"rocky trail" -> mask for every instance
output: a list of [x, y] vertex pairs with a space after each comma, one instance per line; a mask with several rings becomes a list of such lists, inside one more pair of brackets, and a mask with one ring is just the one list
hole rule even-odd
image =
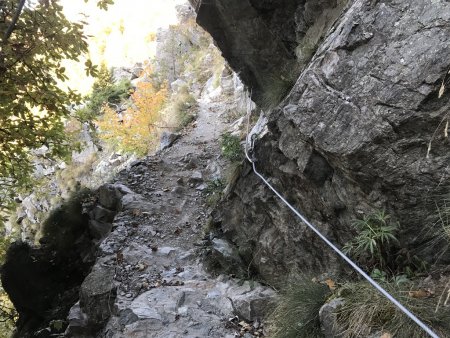
[[[260, 320], [275, 297], [274, 291], [255, 282], [235, 279], [225, 275], [214, 277], [206, 272], [201, 260], [204, 228], [208, 221], [208, 207], [204, 192], [208, 181], [219, 177], [225, 163], [220, 157], [220, 135], [228, 125], [218, 116], [216, 103], [206, 100], [200, 100], [197, 121], [171, 147], [133, 163], [130, 168], [121, 172], [112, 183], [101, 187], [99, 191], [100, 209], [119, 210], [112, 222], [112, 230], [101, 243], [97, 261], [92, 270], [81, 286], [80, 301], [70, 310], [68, 336], [79, 337], [93, 336], [102, 337], [157, 337], [164, 338], [187, 337], [259, 337], [265, 334]], [[231, 249], [223, 240], [213, 241], [216, 249], [226, 256]]]

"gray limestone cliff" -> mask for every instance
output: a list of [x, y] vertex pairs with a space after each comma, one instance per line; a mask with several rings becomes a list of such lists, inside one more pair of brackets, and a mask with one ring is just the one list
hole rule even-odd
[[[286, 72], [298, 75], [294, 86], [278, 106], [265, 114], [267, 123], [264, 133], [259, 134], [255, 149], [258, 169], [331, 240], [341, 246], [353, 236], [351, 223], [365, 214], [384, 209], [401, 227], [400, 246], [405, 248], [404, 260], [416, 256], [431, 262], [448, 262], [450, 258], [445, 242], [439, 240], [438, 206], [443, 203], [448, 193], [449, 165], [448, 140], [444, 132], [449, 106], [450, 95], [447, 91], [438, 99], [438, 91], [450, 67], [450, 2], [442, 0], [352, 0], [345, 5], [337, 1], [250, 1], [207, 0], [197, 4], [198, 23], [211, 33], [226, 59], [250, 89], [256, 102], [261, 104], [274, 74], [281, 76]], [[216, 212], [215, 221], [224, 236], [238, 247], [242, 256], [264, 279], [275, 282], [292, 269], [338, 270], [338, 260], [330, 250], [287, 210], [249, 169], [244, 170], [227, 199]], [[314, 42], [306, 38], [311, 29], [319, 29]], [[310, 50], [311, 54], [298, 53], [303, 48]], [[431, 151], [427, 157], [427, 150], [431, 140]]]

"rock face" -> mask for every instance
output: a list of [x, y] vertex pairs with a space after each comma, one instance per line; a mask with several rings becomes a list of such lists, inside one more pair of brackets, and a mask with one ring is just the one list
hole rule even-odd
[[122, 185], [107, 184], [99, 188], [97, 192], [80, 191], [64, 204], [54, 210], [43, 225], [43, 236], [40, 240], [41, 246], [31, 246], [24, 242], [14, 243], [8, 250], [5, 263], [1, 268], [1, 282], [19, 314], [15, 337], [36, 337], [38, 331], [47, 331], [52, 334], [59, 334], [49, 323], [56, 320], [61, 321], [63, 331], [69, 310], [81, 294], [81, 310], [78, 304], [78, 312], [73, 308], [68, 320], [75, 326], [87, 326], [94, 322], [100, 324], [109, 314], [101, 313], [98, 309], [105, 308], [104, 304], [113, 299], [114, 289], [111, 272], [106, 269], [97, 269], [90, 273], [90, 269], [95, 262], [96, 247], [111, 229], [111, 223], [121, 206], [122, 197], [133, 192]]
[[291, 85], [316, 49], [318, 43], [339, 15], [347, 0], [232, 0], [228, 1], [218, 0], [192, 1], [193, 7], [197, 9], [197, 22], [210, 33], [223, 53], [224, 57], [228, 62], [252, 90], [254, 99], [259, 103], [270, 97], [280, 95]]
[[[309, 61], [289, 94], [279, 106], [268, 113], [266, 131], [258, 136], [255, 151], [258, 169], [309, 219], [335, 243], [342, 245], [352, 237], [350, 223], [365, 214], [384, 209], [401, 226], [400, 245], [423, 259], [432, 260], [442, 253], [443, 244], [430, 237], [441, 225], [433, 225], [437, 218], [436, 204], [442, 203], [450, 174], [447, 138], [443, 137], [450, 96], [446, 90], [440, 99], [437, 93], [450, 65], [450, 3], [446, 1], [398, 0], [385, 1], [353, 0], [343, 10], [333, 28], [326, 33], [315, 54]], [[266, 279], [274, 282], [292, 268], [338, 268], [335, 256], [268, 191], [256, 176], [244, 170], [227, 202], [222, 204], [216, 215], [225, 236], [240, 248], [242, 255]], [[215, 38], [225, 57], [250, 87], [265, 91], [260, 78], [282, 70], [280, 63], [288, 62], [293, 55], [280, 47], [282, 36], [296, 36], [299, 14], [307, 15], [311, 23], [321, 21], [326, 10], [307, 11], [312, 2], [292, 1], [301, 5], [280, 6], [290, 1], [260, 1], [267, 12], [261, 11], [249, 1], [217, 1], [206, 1], [199, 7], [198, 20]], [[285, 20], [279, 20], [279, 10], [268, 10], [272, 7], [286, 9]], [[318, 1], [316, 6], [337, 5], [335, 1]], [[270, 67], [263, 64], [262, 57], [272, 61]], [[427, 158], [427, 146], [432, 139], [431, 152]], [[447, 263], [450, 257], [448, 253], [440, 257]], [[264, 32], [262, 22], [272, 30]], [[255, 99], [259, 99], [259, 92], [254, 91]], [[286, 27], [274, 23], [285, 22]], [[234, 22], [238, 28], [232, 29]]]

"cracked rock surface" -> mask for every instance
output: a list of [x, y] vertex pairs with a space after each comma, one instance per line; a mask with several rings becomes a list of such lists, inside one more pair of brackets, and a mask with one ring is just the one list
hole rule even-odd
[[[431, 263], [449, 264], [450, 257], [446, 242], [442, 240], [438, 208], [445, 204], [450, 176], [450, 161], [445, 126], [449, 107], [450, 93], [447, 88], [440, 99], [438, 93], [442, 82], [447, 80], [450, 63], [450, 2], [442, 0], [431, 1], [415, 0], [351, 0], [343, 9], [333, 26], [325, 35], [289, 93], [277, 107], [266, 114], [267, 122], [265, 132], [258, 134], [255, 149], [257, 167], [283, 195], [332, 241], [341, 247], [356, 234], [351, 225], [355, 220], [382, 210], [400, 223], [399, 240], [405, 251], [399, 266], [408, 266], [414, 256]], [[340, 261], [316, 236], [295, 218], [249, 170], [244, 170], [228, 201], [217, 210], [216, 218], [226, 238], [238, 246], [244, 254], [245, 261], [271, 283], [292, 270], [341, 271]], [[244, 74], [261, 71], [259, 63], [250, 59], [255, 55], [276, 57], [278, 51], [269, 49], [266, 44], [237, 46], [226, 42], [249, 39], [257, 32], [259, 26], [236, 32], [227, 28], [229, 22], [218, 21], [210, 22], [201, 12], [213, 9], [229, 21], [248, 16], [222, 0], [202, 1], [198, 19], [216, 39], [225, 56], [231, 55], [230, 64]], [[260, 88], [259, 80], [244, 77], [249, 88]], [[278, 36], [287, 34], [280, 25], [273, 27], [272, 33]], [[265, 7], [276, 6], [281, 1], [269, 0], [263, 2]], [[311, 12], [311, 22], [321, 18]], [[243, 1], [242, 6], [248, 6], [251, 1]], [[276, 12], [266, 11], [267, 18]], [[300, 27], [292, 25], [291, 32]]]

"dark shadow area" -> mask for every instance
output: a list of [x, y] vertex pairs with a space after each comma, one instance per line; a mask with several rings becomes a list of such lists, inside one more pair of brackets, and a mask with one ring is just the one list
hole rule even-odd
[[95, 244], [89, 230], [89, 219], [88, 212], [94, 203], [95, 199], [93, 194], [88, 190], [75, 192], [68, 201], [53, 211], [43, 225], [43, 236], [40, 241], [41, 246], [31, 246], [27, 243], [19, 241], [12, 244], [8, 250], [5, 263], [1, 270], [1, 282], [19, 314], [19, 319], [17, 323], [17, 331], [13, 337], [46, 337], [51, 335], [47, 328], [51, 320], [61, 320], [63, 324], [58, 326], [60, 331], [64, 331], [67, 316], [69, 309], [78, 299], [80, 285], [89, 272], [94, 262]]

